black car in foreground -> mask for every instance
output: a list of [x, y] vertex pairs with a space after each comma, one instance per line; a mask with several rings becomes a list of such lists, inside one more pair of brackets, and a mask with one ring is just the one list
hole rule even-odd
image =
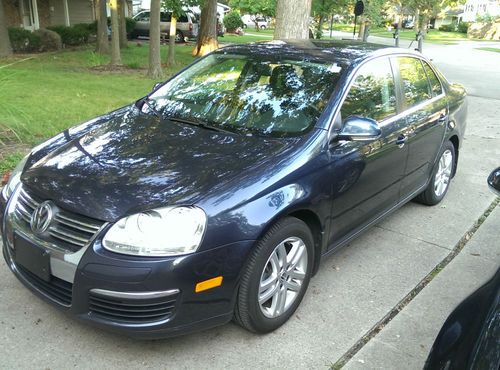
[[0, 200], [4, 255], [10, 269], [29, 289], [55, 306], [97, 326], [144, 338], [169, 336], [223, 324], [234, 318], [240, 325], [254, 332], [270, 332], [286, 322], [297, 308], [322, 258], [341, 248], [380, 219], [414, 198], [430, 206], [441, 202], [456, 171], [465, 124], [467, 106], [463, 87], [449, 83], [427, 59], [414, 52], [357, 42], [275, 41], [268, 43], [226, 47], [204, 57], [158, 86], [147, 96], [130, 105], [67, 130], [35, 148], [14, 170]]
[[[457, 307], [449, 316], [443, 325], [432, 347], [425, 365], [425, 370], [445, 370], [449, 369], [459, 370], [463, 369], [496, 370], [500, 369], [500, 267], [491, 279], [463, 301]], [[500, 168], [496, 168], [488, 178], [488, 184], [494, 193], [500, 196]]]

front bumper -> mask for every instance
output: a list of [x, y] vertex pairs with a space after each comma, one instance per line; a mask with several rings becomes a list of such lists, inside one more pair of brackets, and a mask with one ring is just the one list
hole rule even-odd
[[[20, 281], [38, 296], [65, 312], [96, 326], [138, 338], [149, 339], [179, 335], [227, 323], [232, 317], [234, 304], [240, 273], [253, 242], [249, 241], [238, 242], [186, 256], [165, 258], [143, 258], [121, 255], [105, 250], [102, 246], [100, 236], [84, 250], [75, 265], [72, 279], [62, 275], [58, 277], [52, 275], [48, 283], [15, 262], [15, 250], [7, 233], [16, 231], [15, 227], [6, 228], [10, 218], [4, 201], [0, 198], [0, 218], [3, 234], [3, 254], [8, 266]], [[196, 293], [195, 288], [197, 283], [218, 276], [223, 276], [222, 286]], [[57, 267], [61, 260], [74, 258], [74, 254], [51, 260], [51, 268]], [[46, 250], [50, 255], [55, 251]]]

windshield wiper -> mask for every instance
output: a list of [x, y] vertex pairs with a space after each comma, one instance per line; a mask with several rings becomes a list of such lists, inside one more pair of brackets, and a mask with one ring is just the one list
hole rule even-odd
[[149, 97], [145, 97], [143, 98], [138, 100], [135, 104], [138, 109], [142, 111], [142, 106], [143, 108], [144, 104], [148, 106], [148, 107], [157, 117], [161, 119], [162, 117], [160, 113], [161, 112], [158, 112], [151, 102], [151, 99], [147, 98]]
[[235, 133], [233, 132], [225, 129], [212, 125], [205, 121], [187, 119], [178, 117], [170, 116], [165, 118], [172, 121], [195, 126], [214, 131], [218, 132], [229, 133]]

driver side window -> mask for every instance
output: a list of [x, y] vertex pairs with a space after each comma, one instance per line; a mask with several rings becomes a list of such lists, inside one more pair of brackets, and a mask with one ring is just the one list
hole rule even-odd
[[341, 116], [343, 120], [354, 115], [371, 118], [377, 121], [381, 121], [396, 114], [396, 101], [394, 81], [390, 63], [388, 58], [379, 58], [369, 62], [360, 68], [341, 109]]

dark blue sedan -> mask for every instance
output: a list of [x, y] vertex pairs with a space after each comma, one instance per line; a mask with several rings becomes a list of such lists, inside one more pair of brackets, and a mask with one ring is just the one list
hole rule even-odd
[[455, 173], [464, 132], [467, 108], [464, 87], [449, 83], [427, 59], [415, 52], [355, 42], [275, 42], [227, 47], [198, 60], [135, 103], [65, 131], [37, 147], [14, 170], [0, 200], [4, 258], [15, 276], [38, 296], [81, 319], [101, 327], [144, 338], [170, 336], [223, 324], [233, 319], [248, 330], [261, 333], [272, 331], [287, 321], [299, 305], [322, 258], [339, 249], [382, 218], [412, 199], [431, 206], [442, 200]]

